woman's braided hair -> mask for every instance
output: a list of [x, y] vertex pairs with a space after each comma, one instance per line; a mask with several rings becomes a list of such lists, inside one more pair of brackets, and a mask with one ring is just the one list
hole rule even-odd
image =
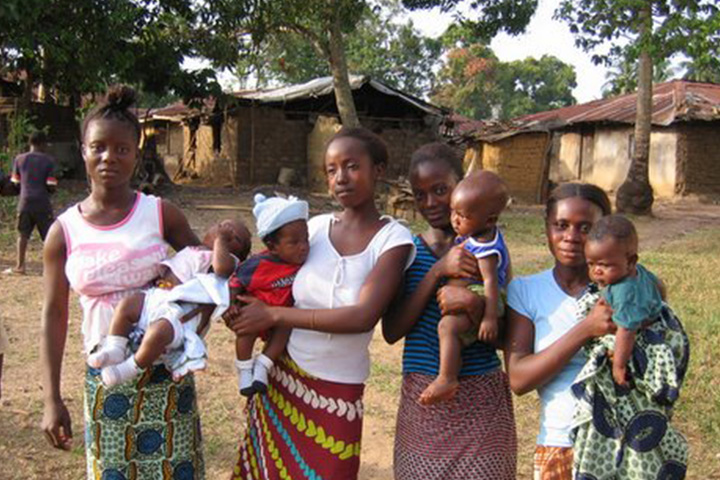
[[139, 144], [142, 130], [137, 117], [129, 108], [136, 103], [136, 93], [134, 89], [125, 85], [116, 85], [110, 87], [103, 102], [88, 113], [84, 119], [82, 124], [81, 137], [84, 139], [87, 129], [91, 121], [95, 120], [106, 119], [116, 120], [128, 123], [134, 129]]

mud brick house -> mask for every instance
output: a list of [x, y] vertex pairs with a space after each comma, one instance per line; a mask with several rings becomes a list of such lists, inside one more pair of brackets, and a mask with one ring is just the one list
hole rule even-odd
[[[322, 77], [303, 84], [271, 89], [236, 92], [231, 96], [207, 103], [202, 111], [187, 109], [182, 113], [183, 143], [182, 169], [191, 170], [205, 180], [216, 183], [251, 184], [264, 184], [275, 183], [280, 179], [321, 191], [326, 187], [322, 166], [322, 155], [325, 142], [340, 126], [331, 77]], [[361, 124], [382, 136], [387, 143], [390, 151], [389, 178], [396, 178], [406, 173], [411, 153], [422, 144], [440, 139], [448, 127], [448, 111], [400, 91], [368, 77], [351, 75], [351, 88]], [[162, 112], [155, 111], [152, 116], [153, 121], [163, 119]]]
[[184, 131], [183, 122], [185, 118], [192, 110], [188, 108], [180, 101], [164, 107], [146, 110], [138, 109], [137, 114], [143, 129], [143, 143], [153, 137], [155, 150], [164, 161], [164, 166], [171, 179], [177, 172], [182, 159], [185, 153], [184, 148]]
[[[466, 122], [457, 128], [467, 147], [465, 159], [468, 168], [487, 168], [495, 171], [505, 178], [515, 196], [523, 201], [542, 202], [551, 184], [569, 181], [592, 182], [611, 192], [616, 190], [626, 177], [634, 147], [634, 122], [636, 110], [636, 94], [633, 93], [520, 117], [506, 123], [480, 122]], [[649, 175], [656, 197], [663, 198], [686, 195], [720, 195], [720, 85], [676, 80], [654, 86]]]

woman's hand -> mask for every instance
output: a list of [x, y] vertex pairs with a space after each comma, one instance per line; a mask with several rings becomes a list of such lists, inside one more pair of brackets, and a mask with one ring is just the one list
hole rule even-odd
[[583, 321], [583, 323], [588, 339], [600, 337], [610, 333], [615, 333], [617, 327], [612, 320], [613, 310], [604, 298], [600, 298], [587, 316]]
[[479, 317], [483, 307], [483, 299], [465, 287], [463, 286], [447, 285], [439, 290], [437, 294], [437, 298], [438, 304], [443, 315], [447, 315], [461, 313], [465, 313], [474, 317]]
[[43, 417], [41, 424], [41, 428], [47, 440], [53, 447], [64, 450], [70, 450], [72, 447], [72, 432], [70, 415], [63, 401], [58, 399], [58, 401], [46, 402]]
[[237, 299], [241, 302], [241, 306], [234, 306], [227, 310], [223, 316], [227, 326], [237, 335], [255, 334], [268, 329], [275, 327], [277, 323], [272, 313], [272, 307], [270, 307], [254, 297], [245, 295], [238, 295]]
[[436, 264], [439, 276], [450, 278], [478, 278], [480, 275], [477, 261], [471, 253], [464, 249], [462, 245], [458, 245], [451, 248]]

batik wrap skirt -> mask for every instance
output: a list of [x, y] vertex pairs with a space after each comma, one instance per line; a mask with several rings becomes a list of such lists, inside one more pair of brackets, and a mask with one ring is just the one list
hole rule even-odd
[[100, 375], [100, 370], [87, 368], [85, 385], [85, 440], [87, 459], [87, 478], [95, 480], [139, 480], [148, 479], [201, 480], [205, 479], [200, 425], [193, 374], [188, 375], [176, 384], [164, 366], [156, 366], [147, 370], [136, 380], [111, 388], [104, 387]]
[[638, 480], [661, 478], [665, 480], [685, 478], [688, 453], [687, 441], [670, 423], [673, 407], [678, 397], [689, 362], [689, 341], [681, 323], [668, 305], [663, 305], [660, 315], [649, 325], [638, 330], [628, 369], [631, 379], [628, 387], [621, 387], [614, 383], [612, 375], [612, 361], [608, 353], [614, 350], [614, 335], [607, 335], [590, 343], [586, 348], [588, 360], [572, 387], [576, 402], [572, 428], [575, 478], [586, 480], [621, 479]]
[[255, 394], [247, 404], [247, 429], [241, 441], [238, 460], [232, 475], [232, 479], [253, 480], [303, 479], [324, 480], [337, 479], [352, 480], [357, 478], [360, 462], [363, 407], [362, 400], [364, 384], [344, 384], [322, 380], [305, 372], [285, 354], [271, 370], [267, 394]]

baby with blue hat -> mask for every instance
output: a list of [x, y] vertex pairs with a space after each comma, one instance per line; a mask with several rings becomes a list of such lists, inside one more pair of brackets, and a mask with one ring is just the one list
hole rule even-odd
[[[309, 255], [309, 236], [307, 224], [309, 213], [308, 203], [295, 197], [267, 197], [258, 193], [254, 198], [255, 204], [253, 211], [256, 221], [257, 234], [264, 243], [266, 250], [251, 256], [237, 268], [230, 281], [230, 286], [233, 298], [240, 294], [250, 295], [272, 306], [293, 306], [292, 285], [298, 271]], [[262, 352], [255, 358], [251, 357], [257, 335], [238, 335], [236, 339], [236, 359], [235, 364], [238, 376], [240, 394], [248, 397], [256, 393], [263, 393], [267, 391], [268, 373], [285, 349], [290, 333], [290, 329], [278, 327], [259, 335], [266, 342]]]

